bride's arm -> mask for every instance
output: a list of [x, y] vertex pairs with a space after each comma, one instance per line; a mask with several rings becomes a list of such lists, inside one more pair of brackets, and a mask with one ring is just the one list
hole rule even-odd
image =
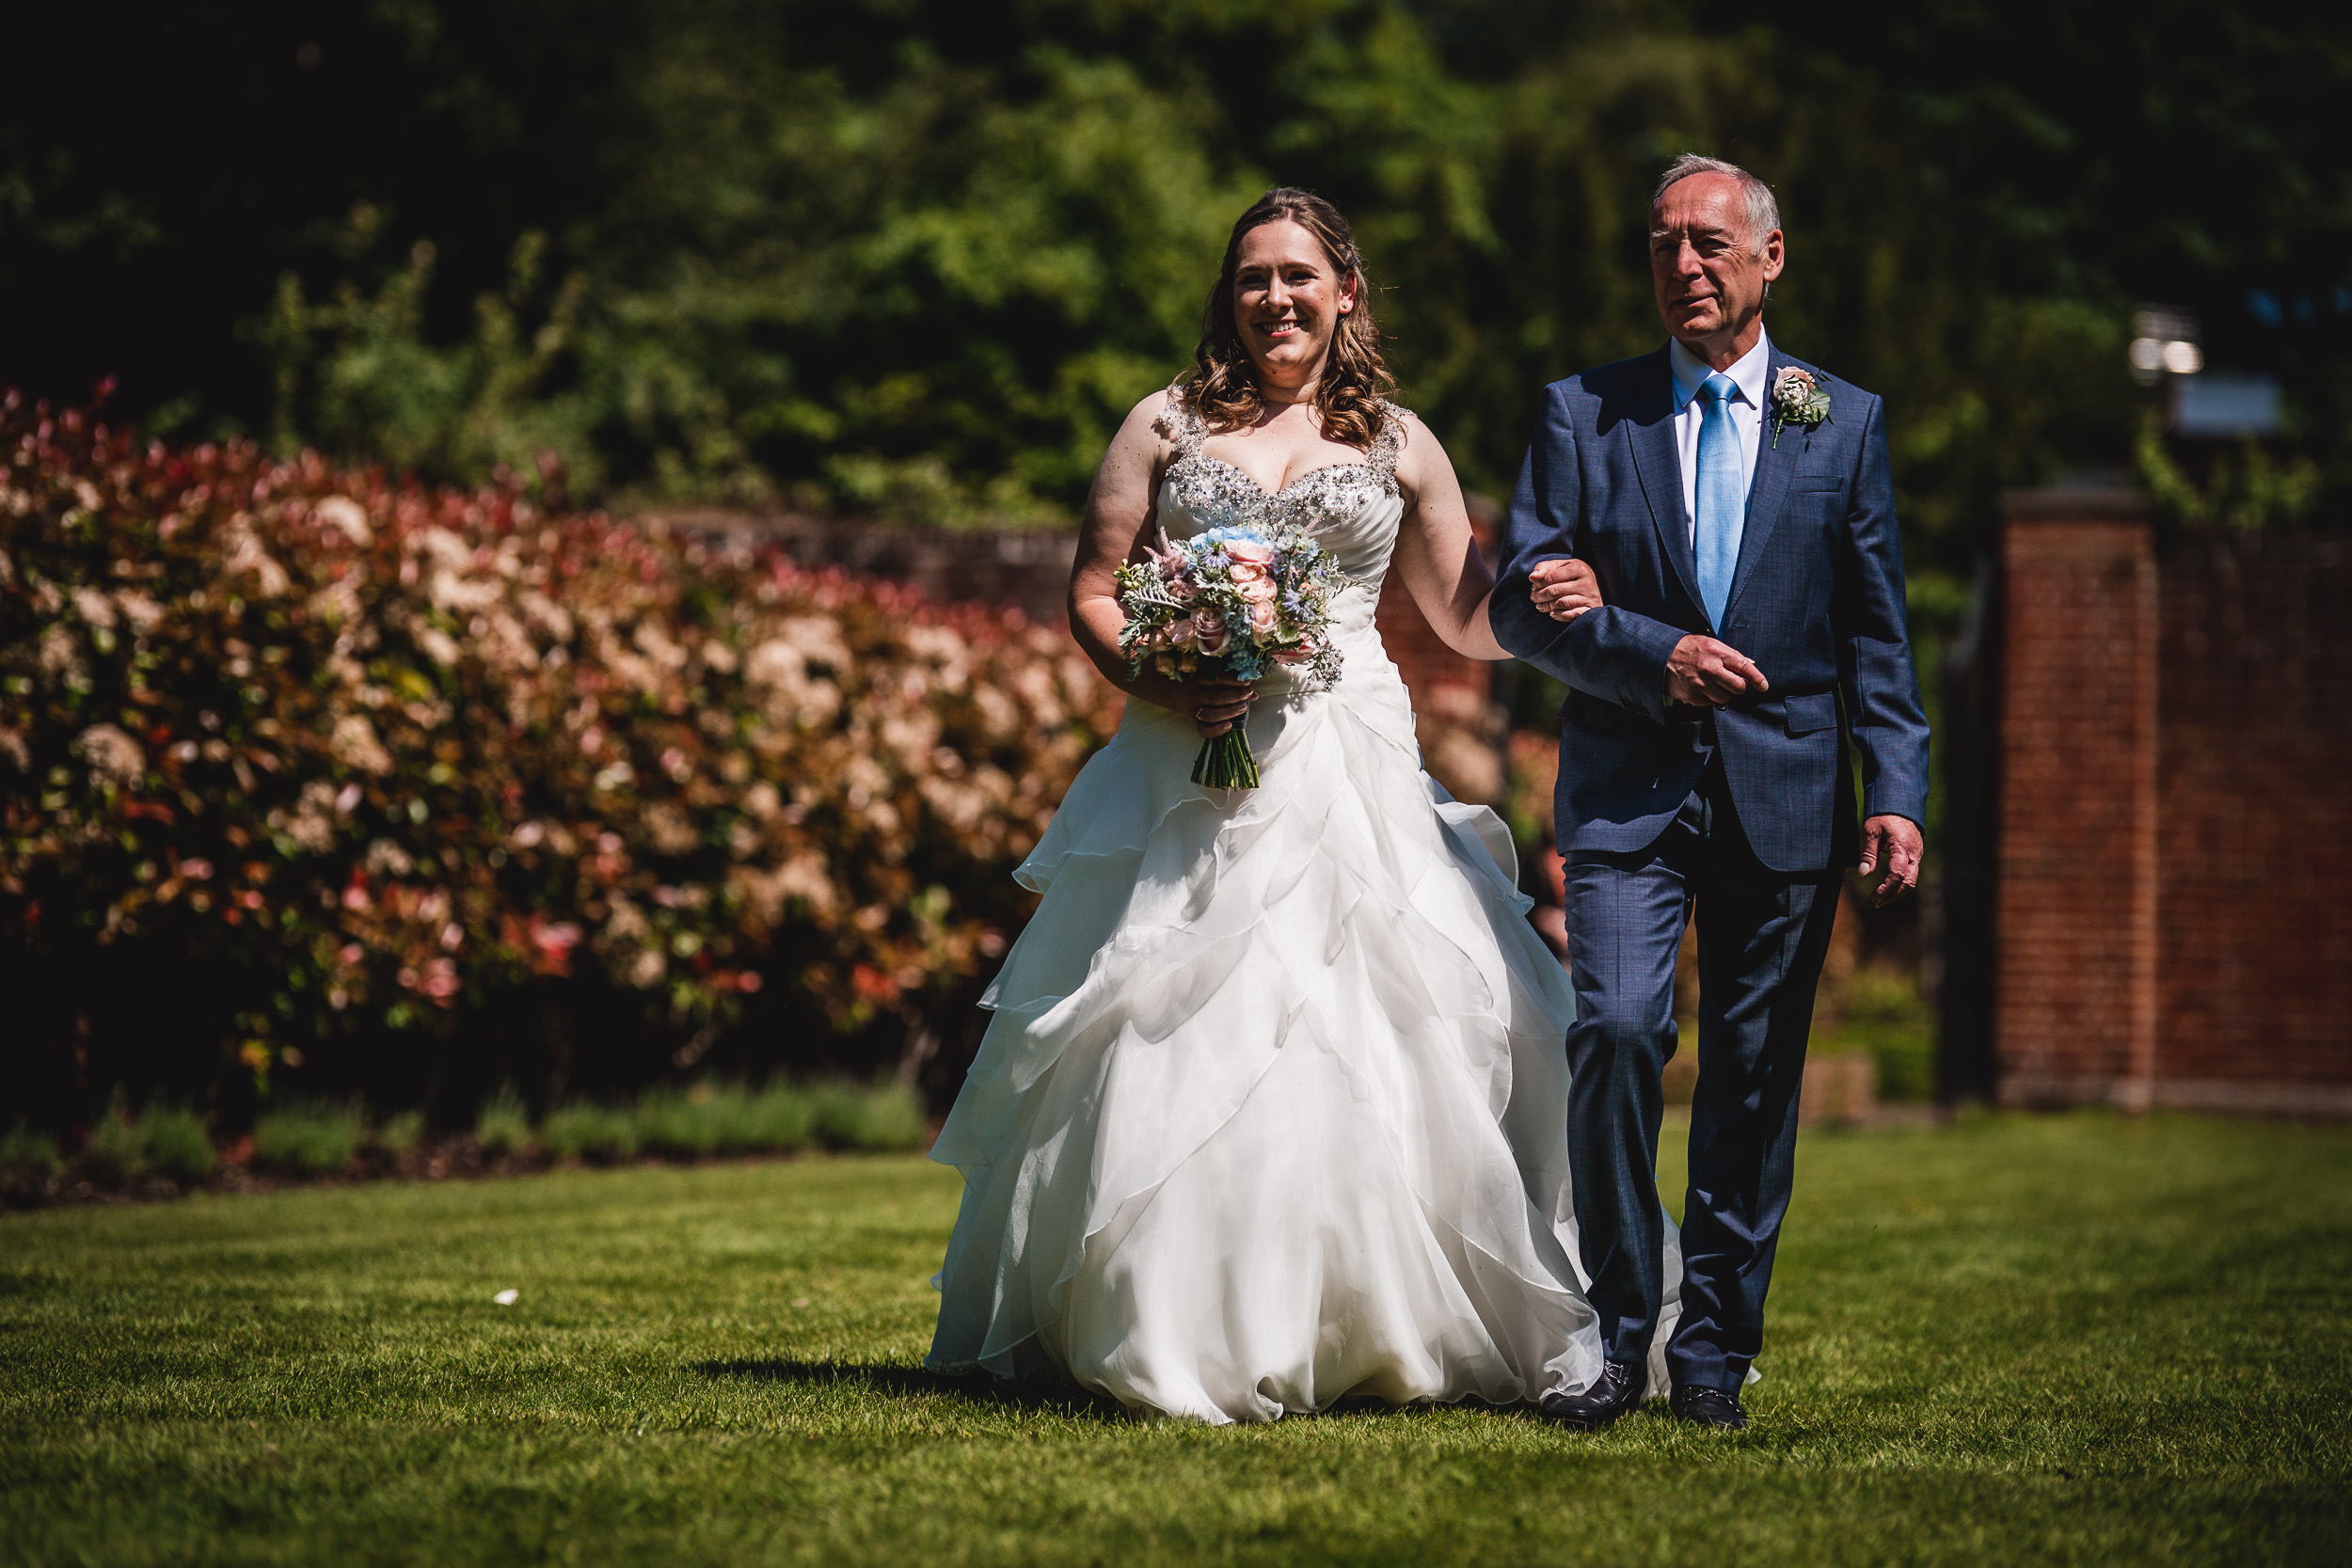
[[[1406, 505], [1392, 565], [1424, 616], [1451, 648], [1468, 657], [1497, 661], [1513, 657], [1494, 637], [1486, 611], [1494, 585], [1493, 575], [1477, 548], [1456, 475], [1440, 443], [1419, 420], [1406, 420], [1407, 437], [1395, 470]], [[1576, 561], [1554, 562], [1557, 572], [1534, 583], [1538, 608], [1559, 619], [1571, 620], [1599, 600], [1589, 567]]]
[[1118, 599], [1117, 570], [1140, 557], [1152, 539], [1155, 517], [1154, 492], [1171, 451], [1153, 427], [1168, 401], [1161, 391], [1136, 405], [1110, 444], [1089, 495], [1069, 591], [1068, 605], [1073, 638], [1109, 683], [1130, 695], [1191, 717], [1203, 736], [1222, 734], [1248, 712], [1254, 688], [1223, 680], [1169, 681], [1149, 669], [1136, 675], [1118, 643], [1126, 618]]

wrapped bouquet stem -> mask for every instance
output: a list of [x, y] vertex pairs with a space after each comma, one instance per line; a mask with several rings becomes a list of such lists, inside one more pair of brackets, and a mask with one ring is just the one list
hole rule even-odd
[[[1164, 531], [1145, 561], [1120, 568], [1120, 599], [1127, 618], [1120, 641], [1135, 674], [1148, 662], [1164, 676], [1175, 681], [1224, 678], [1250, 685], [1263, 678], [1273, 663], [1295, 668], [1313, 684], [1327, 686], [1337, 676], [1341, 657], [1331, 639], [1330, 598], [1348, 582], [1330, 557], [1302, 528], [1266, 529], [1244, 526], [1215, 528], [1173, 545]], [[1218, 789], [1256, 788], [1261, 776], [1242, 721], [1204, 741], [1191, 774], [1192, 783]]]
[[1191, 782], [1212, 788], [1256, 788], [1262, 780], [1243, 721], [1236, 721], [1229, 730], [1204, 740], [1190, 775]]

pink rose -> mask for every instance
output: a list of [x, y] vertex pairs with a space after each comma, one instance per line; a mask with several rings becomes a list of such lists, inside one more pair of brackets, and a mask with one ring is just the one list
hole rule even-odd
[[1200, 653], [1207, 657], [1220, 657], [1230, 650], [1232, 639], [1224, 615], [1216, 610], [1204, 607], [1196, 610], [1191, 618], [1193, 633]]
[[1287, 665], [1296, 665], [1310, 662], [1314, 656], [1312, 650], [1304, 646], [1275, 650], [1270, 656], [1275, 661]]
[[1263, 568], [1271, 566], [1276, 559], [1274, 548], [1261, 541], [1246, 538], [1234, 538], [1223, 542], [1219, 548], [1232, 562]]
[[1167, 625], [1152, 635], [1153, 645], [1163, 648], [1172, 649], [1191, 640], [1194, 634], [1194, 626], [1191, 618], [1181, 618]]
[[1228, 570], [1228, 579], [1239, 587], [1252, 583], [1269, 581], [1269, 575], [1266, 567], [1258, 563], [1236, 561]]
[[1250, 602], [1248, 613], [1249, 624], [1253, 631], [1261, 634], [1273, 630], [1276, 621], [1276, 608], [1270, 597], [1265, 599], [1255, 599]]
[[1252, 603], [1273, 603], [1278, 599], [1279, 589], [1270, 578], [1261, 577], [1257, 579], [1237, 584], [1237, 591], [1244, 599]]

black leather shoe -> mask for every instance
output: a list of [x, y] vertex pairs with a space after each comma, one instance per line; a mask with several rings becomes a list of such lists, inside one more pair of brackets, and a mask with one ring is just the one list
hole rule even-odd
[[1718, 1430], [1739, 1430], [1747, 1424], [1747, 1416], [1735, 1395], [1714, 1388], [1690, 1386], [1673, 1387], [1669, 1403], [1674, 1415], [1683, 1419]]
[[1645, 1370], [1628, 1363], [1607, 1361], [1600, 1379], [1588, 1388], [1572, 1395], [1557, 1391], [1544, 1395], [1538, 1403], [1542, 1417], [1573, 1431], [1597, 1432], [1630, 1411], [1640, 1402], [1645, 1384]]

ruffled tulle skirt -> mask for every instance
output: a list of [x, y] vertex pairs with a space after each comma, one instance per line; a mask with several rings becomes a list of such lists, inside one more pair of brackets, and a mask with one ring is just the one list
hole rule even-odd
[[932, 1368], [1013, 1374], [1051, 1367], [1136, 1409], [1212, 1422], [1270, 1419], [1343, 1398], [1509, 1402], [1589, 1385], [1601, 1366], [1597, 1328], [1577, 1268], [1566, 1165], [1565, 1033], [1573, 1006], [1564, 974], [1525, 922], [1508, 835], [1491, 811], [1454, 802], [1420, 769], [1401, 689], [1368, 705], [1320, 693], [1264, 707], [1249, 722], [1264, 785], [1229, 795], [1186, 782], [1199, 740], [1188, 721], [1140, 702], [1081, 775], [1020, 878], [1044, 897], [984, 1002], [995, 1016], [932, 1157], [961, 1168], [967, 1186], [944, 1268]]

